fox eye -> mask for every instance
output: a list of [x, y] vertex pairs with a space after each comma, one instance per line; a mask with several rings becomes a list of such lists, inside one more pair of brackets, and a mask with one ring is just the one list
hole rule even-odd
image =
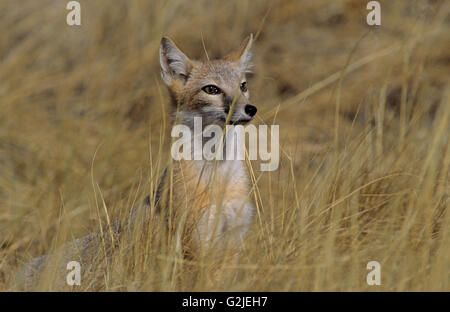
[[247, 90], [247, 82], [243, 82], [240, 84], [240, 88], [242, 92], [247, 92], [248, 88]]
[[212, 95], [216, 95], [221, 93], [222, 92], [221, 89], [216, 86], [212, 85], [207, 85], [202, 88], [202, 90], [208, 94]]

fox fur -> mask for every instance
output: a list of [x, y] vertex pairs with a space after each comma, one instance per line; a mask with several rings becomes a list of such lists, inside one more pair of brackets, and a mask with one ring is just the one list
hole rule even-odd
[[[92, 271], [105, 269], [103, 265], [94, 265], [91, 263], [103, 263], [101, 257], [109, 257], [119, 242], [123, 244], [122, 234], [125, 228], [130, 231], [138, 217], [150, 218], [148, 212], [152, 199], [157, 206], [157, 213], [173, 219], [175, 224], [184, 219], [184, 240], [187, 253], [193, 255], [205, 253], [212, 245], [224, 249], [230, 247], [237, 250], [249, 227], [254, 211], [254, 206], [251, 199], [249, 176], [245, 161], [239, 160], [222, 160], [218, 161], [196, 160], [171, 161], [170, 168], [166, 168], [155, 196], [148, 196], [143, 205], [133, 208], [125, 223], [113, 222], [110, 229], [101, 232], [95, 232], [66, 244], [53, 255], [46, 255], [33, 259], [25, 265], [16, 278], [18, 290], [31, 290], [35, 288], [43, 271], [51, 266], [55, 267], [56, 289], [66, 289], [67, 262], [80, 260], [85, 269]], [[160, 46], [160, 63], [162, 79], [167, 86], [171, 97], [173, 125], [181, 124], [192, 128], [194, 117], [202, 117], [203, 130], [207, 125], [245, 124], [252, 120], [256, 112], [256, 108], [250, 104], [248, 91], [246, 85], [246, 73], [250, 71], [251, 47], [253, 38], [250, 34], [237, 50], [218, 60], [198, 61], [189, 59], [169, 38], [163, 37]], [[205, 91], [206, 86], [212, 86], [220, 93], [212, 94]], [[112, 232], [112, 236], [103, 234]], [[99, 252], [103, 248], [107, 253]], [[167, 213], [168, 205], [171, 212]]]

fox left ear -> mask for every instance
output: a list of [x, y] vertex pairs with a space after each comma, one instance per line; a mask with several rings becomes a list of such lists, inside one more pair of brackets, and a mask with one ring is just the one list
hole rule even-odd
[[192, 63], [190, 59], [177, 47], [173, 41], [166, 37], [161, 38], [160, 51], [160, 60], [161, 74], [162, 78], [167, 85], [171, 85], [174, 80], [178, 80], [185, 81], [192, 67]]
[[244, 72], [249, 72], [251, 67], [252, 67], [251, 62], [252, 53], [250, 51], [253, 41], [253, 36], [251, 33], [241, 44], [239, 48], [235, 51], [231, 53], [224, 57], [224, 59], [226, 59], [234, 61], [239, 63]]

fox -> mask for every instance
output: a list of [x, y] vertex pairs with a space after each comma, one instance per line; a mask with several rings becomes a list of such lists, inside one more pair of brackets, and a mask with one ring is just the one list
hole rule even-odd
[[[52, 273], [55, 289], [63, 290], [68, 288], [66, 281], [67, 263], [74, 260], [79, 260], [86, 271], [106, 270], [104, 258], [111, 257], [115, 248], [124, 243], [125, 232], [133, 231], [139, 218], [145, 219], [144, 224], [148, 224], [153, 212], [159, 215], [159, 220], [164, 222], [168, 231], [182, 224], [183, 248], [186, 257], [195, 258], [210, 254], [212, 249], [231, 253], [235, 262], [239, 254], [239, 249], [250, 227], [255, 208], [251, 195], [250, 178], [245, 160], [230, 159], [214, 160], [194, 159], [172, 160], [162, 175], [155, 194], [147, 196], [142, 203], [131, 210], [124, 222], [114, 221], [107, 230], [94, 232], [65, 244], [53, 254], [40, 256], [26, 263], [16, 276], [16, 290], [34, 290], [39, 284], [39, 280], [44, 271]], [[209, 126], [244, 125], [253, 120], [258, 109], [250, 102], [246, 76], [251, 70], [251, 64], [253, 36], [251, 33], [241, 44], [238, 49], [219, 59], [202, 61], [191, 59], [178, 48], [170, 38], [162, 36], [159, 51], [160, 75], [170, 94], [172, 126], [183, 125], [194, 131], [194, 120], [200, 117], [202, 121], [202, 134]], [[219, 275], [215, 273], [211, 281], [217, 281]], [[223, 137], [218, 137], [214, 139], [223, 142]], [[198, 152], [194, 145], [193, 155]], [[231, 146], [224, 145], [224, 151]]]
[[[237, 125], [245, 125], [255, 117], [257, 109], [250, 101], [246, 77], [251, 67], [251, 48], [254, 36], [250, 35], [243, 41], [238, 49], [217, 60], [200, 61], [192, 60], [181, 51], [170, 38], [163, 37], [160, 46], [160, 58], [161, 76], [169, 91], [173, 110], [172, 116], [173, 124], [181, 124], [194, 131], [195, 118], [201, 118], [202, 132], [212, 125], [224, 127], [228, 124]], [[232, 248], [238, 246], [248, 230], [254, 211], [254, 206], [250, 197], [250, 178], [245, 160], [231, 159], [213, 160], [195, 159], [183, 159], [176, 162], [173, 167], [174, 186], [173, 203], [175, 211], [187, 211], [187, 222], [193, 230], [190, 248], [201, 252], [211, 245], [218, 244], [225, 249], [225, 243]], [[195, 150], [195, 143], [191, 154], [203, 153]], [[224, 151], [231, 147], [224, 145]], [[219, 136], [216, 140], [223, 139]]]

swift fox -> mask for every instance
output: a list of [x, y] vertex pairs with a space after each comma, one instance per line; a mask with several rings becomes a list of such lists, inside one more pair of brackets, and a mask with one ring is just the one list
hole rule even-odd
[[[156, 194], [147, 196], [143, 204], [133, 208], [123, 224], [118, 221], [112, 223], [110, 228], [99, 232], [95, 232], [66, 244], [51, 256], [44, 255], [29, 262], [17, 276], [17, 289], [36, 289], [42, 271], [49, 270], [54, 281], [53, 289], [62, 289], [66, 288], [67, 262], [80, 260], [83, 271], [100, 271], [106, 269], [108, 261], [103, 261], [105, 257], [110, 257], [118, 244], [128, 244], [124, 233], [134, 229], [137, 220], [152, 219], [151, 207], [156, 207], [155, 211], [159, 219], [168, 221], [166, 228], [170, 230], [182, 224], [183, 246], [185, 254], [193, 257], [206, 253], [212, 245], [222, 250], [236, 250], [249, 227], [254, 210], [250, 194], [249, 176], [244, 160], [171, 160], [161, 179]], [[169, 38], [162, 37], [159, 51], [161, 76], [170, 93], [173, 111], [172, 116], [174, 125], [183, 125], [193, 129], [194, 125], [194, 118], [202, 118], [202, 131], [212, 124], [223, 127], [227, 124], [246, 124], [254, 118], [258, 108], [250, 104], [245, 73], [249, 72], [253, 36], [249, 35], [237, 50], [218, 60], [210, 60], [203, 62], [189, 59]], [[224, 150], [230, 147], [224, 145]], [[194, 147], [193, 154], [197, 152]]]
[[[168, 38], [162, 38], [160, 48], [160, 62], [162, 79], [168, 87], [172, 100], [174, 124], [182, 124], [194, 131], [194, 118], [201, 118], [202, 131], [213, 124], [223, 127], [227, 124], [246, 124], [254, 118], [258, 108], [250, 104], [245, 73], [249, 72], [251, 55], [250, 50], [253, 39], [251, 35], [244, 40], [239, 49], [220, 59], [203, 62], [191, 60]], [[186, 239], [188, 249], [193, 248], [195, 253], [217, 243], [224, 248], [226, 243], [229, 247], [237, 246], [248, 229], [254, 209], [250, 196], [249, 178], [246, 165], [244, 160], [197, 160], [181, 160], [173, 163], [173, 201], [174, 209], [177, 213], [186, 214], [186, 226], [192, 236]], [[203, 152], [196, 150], [195, 142], [192, 142], [192, 154]], [[224, 145], [224, 151], [231, 147]], [[220, 136], [215, 140], [223, 140]]]

